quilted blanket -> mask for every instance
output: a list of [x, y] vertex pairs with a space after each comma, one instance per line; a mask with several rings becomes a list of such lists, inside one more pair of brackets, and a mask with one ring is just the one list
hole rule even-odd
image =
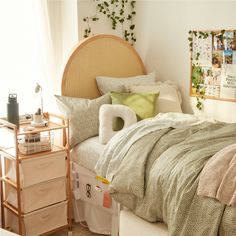
[[142, 121], [128, 128], [121, 131], [110, 140], [100, 157], [95, 169], [96, 173], [106, 178], [110, 181], [109, 190], [113, 198], [142, 218], [151, 222], [161, 221], [167, 224], [170, 236], [224, 236], [231, 236], [235, 235], [236, 229], [236, 209], [225, 205], [212, 198], [197, 196], [197, 190], [199, 179], [199, 175], [207, 161], [217, 152], [223, 148], [231, 144], [236, 143], [236, 124], [229, 124], [214, 122], [203, 121], [191, 115], [171, 114], [157, 116], [156, 118]]

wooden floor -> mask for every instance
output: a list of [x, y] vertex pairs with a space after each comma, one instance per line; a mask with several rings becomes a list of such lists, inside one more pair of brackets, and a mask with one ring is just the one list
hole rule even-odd
[[[74, 223], [73, 226], [73, 231], [72, 235], [75, 236], [106, 236], [101, 234], [96, 234], [89, 231], [88, 228], [86, 228], [82, 226], [78, 223]], [[52, 234], [52, 236], [66, 236], [68, 235], [68, 231], [66, 230], [64, 231], [62, 231]]]

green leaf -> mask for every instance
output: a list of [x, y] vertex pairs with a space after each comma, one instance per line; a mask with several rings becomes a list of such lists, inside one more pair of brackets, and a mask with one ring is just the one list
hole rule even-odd
[[133, 19], [132, 18], [132, 16], [130, 15], [128, 15], [127, 20]]
[[188, 40], [191, 41], [193, 40], [192, 37], [189, 37]]
[[135, 26], [133, 23], [130, 27], [131, 31], [132, 30], [136, 27]]
[[221, 29], [221, 31], [222, 36], [225, 32], [224, 28], [222, 31]]

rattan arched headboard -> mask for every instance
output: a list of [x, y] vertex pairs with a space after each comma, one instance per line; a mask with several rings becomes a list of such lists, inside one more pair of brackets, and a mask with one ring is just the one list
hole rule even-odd
[[79, 97], [92, 99], [100, 96], [95, 80], [96, 76], [125, 77], [146, 74], [145, 68], [141, 59], [133, 47], [128, 43], [119, 37], [112, 35], [98, 35], [86, 39], [80, 42], [75, 48], [68, 60], [63, 73], [61, 89], [63, 96]]

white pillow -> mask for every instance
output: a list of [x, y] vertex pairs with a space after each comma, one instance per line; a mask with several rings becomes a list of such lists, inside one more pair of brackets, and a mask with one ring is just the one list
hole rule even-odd
[[181, 103], [182, 101], [180, 93], [176, 85], [175, 85], [171, 82], [168, 81], [164, 83], [160, 82], [154, 84], [148, 85], [135, 85], [126, 87], [126, 91], [127, 90], [132, 93], [149, 92], [158, 92], [160, 93], [156, 103], [156, 111], [157, 113], [162, 112], [160, 113], [173, 112], [181, 112], [182, 114]]
[[127, 106], [123, 105], [115, 105], [105, 104], [100, 107], [99, 116], [99, 139], [100, 143], [105, 144], [119, 131], [114, 131], [113, 128], [113, 122], [115, 118], [119, 117], [123, 119], [124, 123], [123, 129], [137, 122], [137, 117], [135, 112]]
[[70, 123], [69, 125], [70, 129], [70, 147], [72, 148], [77, 144], [91, 137], [98, 135], [99, 131], [99, 111], [100, 107], [104, 104], [111, 104], [111, 99], [109, 94], [105, 95], [93, 100], [88, 99], [78, 98], [62, 96], [55, 95], [56, 101], [58, 105], [59, 109], [64, 116], [69, 119]]
[[100, 76], [96, 77], [96, 79], [97, 85], [101, 94], [105, 94], [112, 91], [119, 92], [124, 92], [124, 86], [132, 85], [137, 84], [145, 84], [152, 83], [156, 81], [156, 74], [157, 73], [153, 72], [147, 75], [142, 75], [131, 77], [123, 77], [118, 78], [112, 77]]

